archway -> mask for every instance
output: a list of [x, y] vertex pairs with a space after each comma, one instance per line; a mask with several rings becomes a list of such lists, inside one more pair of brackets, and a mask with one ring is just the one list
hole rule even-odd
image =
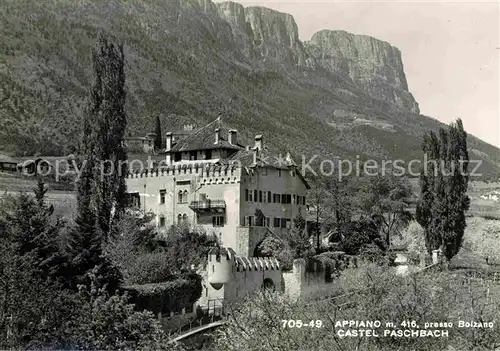
[[262, 285], [262, 290], [270, 292], [274, 292], [276, 291], [276, 287], [274, 281], [270, 278], [265, 278]]

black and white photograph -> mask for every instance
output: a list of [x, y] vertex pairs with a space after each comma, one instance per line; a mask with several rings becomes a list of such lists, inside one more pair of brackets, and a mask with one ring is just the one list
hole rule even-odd
[[0, 0], [0, 350], [337, 351], [443, 351], [500, 350], [500, 2], [496, 0], [233, 0]]

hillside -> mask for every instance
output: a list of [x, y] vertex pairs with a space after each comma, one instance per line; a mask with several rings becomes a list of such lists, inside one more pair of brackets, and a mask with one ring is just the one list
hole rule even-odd
[[[297, 26], [292, 16], [261, 7], [244, 8], [234, 2], [215, 4], [209, 0], [128, 1], [4, 0], [0, 14], [0, 113], [0, 152], [21, 155], [41, 154], [48, 155], [66, 154], [74, 150], [80, 134], [82, 110], [91, 80], [90, 51], [100, 30], [112, 34], [124, 42], [127, 61], [127, 111], [130, 133], [139, 134], [153, 130], [155, 116], [160, 114], [165, 130], [174, 130], [186, 123], [205, 124], [221, 114], [228, 124], [238, 128], [243, 142], [250, 142], [254, 134], [264, 131], [265, 143], [278, 150], [291, 149], [296, 156], [317, 154], [323, 157], [353, 157], [358, 154], [363, 158], [409, 160], [420, 156], [420, 137], [423, 131], [438, 128], [441, 124], [436, 120], [419, 114], [418, 104], [409, 91], [400, 51], [388, 43], [369, 37], [332, 30], [319, 31], [308, 43], [299, 41]], [[498, 178], [500, 150], [471, 136], [469, 140], [472, 157], [485, 160], [482, 172]]]

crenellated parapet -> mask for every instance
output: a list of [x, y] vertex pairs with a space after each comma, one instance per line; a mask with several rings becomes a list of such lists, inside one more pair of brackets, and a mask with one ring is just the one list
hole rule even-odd
[[281, 269], [279, 263], [275, 258], [259, 257], [243, 257], [237, 256], [234, 262], [237, 272], [250, 271], [254, 271], [279, 270]]
[[189, 163], [183, 164], [183, 163], [159, 167], [154, 169], [138, 171], [132, 171], [125, 177], [128, 179], [150, 178], [167, 177], [171, 176], [190, 175], [200, 177], [200, 183], [204, 183], [208, 184], [212, 183], [216, 184], [221, 183], [232, 183], [239, 182], [241, 174], [241, 168], [233, 164], [227, 164], [223, 165], [210, 163]]

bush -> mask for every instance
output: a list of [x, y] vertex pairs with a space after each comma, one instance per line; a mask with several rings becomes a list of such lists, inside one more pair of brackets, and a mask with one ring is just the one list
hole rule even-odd
[[340, 250], [349, 255], [357, 255], [362, 247], [369, 244], [375, 244], [381, 249], [385, 250], [383, 242], [379, 235], [378, 229], [375, 223], [369, 220], [361, 220], [357, 221], [353, 221], [342, 224], [339, 229], [343, 238]]
[[145, 253], [137, 256], [126, 272], [126, 284], [141, 284], [158, 283], [165, 282], [173, 277], [169, 260], [165, 252], [156, 252], [154, 253]]
[[165, 250], [171, 266], [174, 271], [179, 272], [185, 269], [189, 269], [193, 264], [195, 267], [202, 266], [206, 263], [209, 250], [220, 245], [216, 237], [207, 235], [205, 233], [193, 231], [187, 227], [172, 227], [167, 236], [165, 243]]
[[113, 350], [152, 349], [161, 350], [166, 350], [168, 341], [161, 328], [160, 324], [150, 311], [134, 312], [134, 306], [129, 304], [127, 296], [108, 296], [105, 290], [93, 284], [91, 289], [82, 286], [77, 296], [77, 314], [65, 322], [56, 345], [58, 349], [80, 349]]
[[[347, 269], [342, 272], [337, 282], [332, 288], [332, 294], [338, 298], [318, 301], [300, 301], [292, 303], [279, 295], [263, 295], [253, 296], [232, 313], [232, 317], [224, 330], [219, 330], [217, 350], [295, 350], [307, 348], [313, 350], [367, 350], [376, 351], [399, 350], [476, 350], [496, 349], [500, 344], [500, 327], [496, 321], [500, 312], [500, 289], [478, 283], [463, 285], [463, 280], [447, 272], [427, 273], [405, 277], [395, 275], [391, 269], [374, 264], [368, 264], [359, 269]], [[453, 328], [430, 328], [449, 330], [449, 337], [383, 337], [383, 330], [387, 322], [396, 323], [395, 329], [416, 329], [400, 324], [404, 321], [416, 321], [422, 330], [425, 322], [453, 322]], [[381, 337], [351, 338], [339, 338], [338, 329], [363, 329], [334, 327], [336, 321], [362, 321], [381, 321], [382, 327], [376, 330]], [[319, 321], [323, 324], [321, 328], [297, 328], [283, 327], [281, 320]], [[495, 321], [492, 328], [457, 328], [458, 320], [469, 321]]]
[[392, 252], [385, 252], [380, 249], [381, 248], [374, 244], [369, 244], [363, 246], [359, 251], [359, 255], [361, 259], [366, 262], [373, 263], [384, 266], [390, 266], [394, 265], [394, 261], [396, 258], [396, 254]]
[[196, 274], [185, 274], [177, 279], [161, 283], [137, 285], [128, 285], [122, 289], [129, 294], [131, 302], [135, 304], [137, 310], [148, 310], [155, 313], [160, 313], [179, 312], [184, 308], [190, 308], [200, 298], [202, 291], [201, 277]]

